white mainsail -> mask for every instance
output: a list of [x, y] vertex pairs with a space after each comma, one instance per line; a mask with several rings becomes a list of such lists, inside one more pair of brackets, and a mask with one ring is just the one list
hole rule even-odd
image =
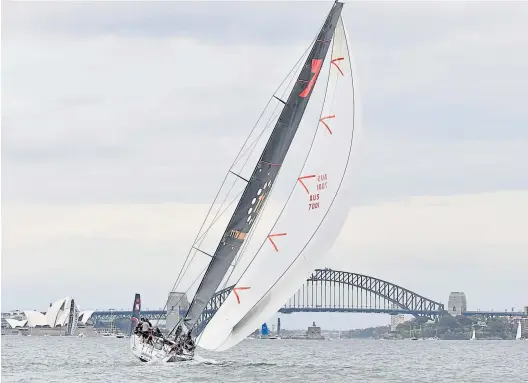
[[474, 328], [473, 331], [472, 336], [470, 340], [476, 340], [476, 332]]
[[521, 321], [519, 320], [516, 334], [516, 338], [515, 338], [516, 340], [520, 340], [522, 336], [522, 332]]
[[[292, 185], [292, 192], [269, 232], [259, 237], [255, 234], [251, 240], [257, 244], [255, 252], [251, 251], [245, 256], [244, 269], [233, 290], [202, 332], [198, 345], [206, 349], [220, 351], [234, 346], [277, 311], [295, 292], [314, 268], [320, 265], [321, 259], [331, 248], [341, 229], [348, 214], [350, 198], [347, 194], [351, 161], [352, 145], [357, 123], [356, 108], [357, 108], [353, 70], [345, 27], [340, 17], [325, 61], [329, 72], [322, 109], [314, 123], [315, 135], [311, 147], [307, 149], [308, 156], [298, 176], [288, 181], [289, 173], [279, 174], [275, 184]], [[292, 161], [301, 157], [298, 153], [289, 152], [285, 162]], [[303, 127], [308, 126], [305, 117]]]

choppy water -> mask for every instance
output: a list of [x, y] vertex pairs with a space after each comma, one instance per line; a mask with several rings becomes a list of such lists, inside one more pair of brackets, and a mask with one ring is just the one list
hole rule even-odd
[[2, 382], [230, 382], [304, 382], [420, 382], [495, 383], [500, 382], [513, 383], [528, 382], [528, 341], [386, 341], [364, 340], [334, 341], [271, 340], [247, 340], [225, 353], [209, 353], [198, 349], [198, 360], [176, 364], [150, 365], [137, 362], [128, 351], [126, 339], [105, 338], [30, 337], [2, 336]]

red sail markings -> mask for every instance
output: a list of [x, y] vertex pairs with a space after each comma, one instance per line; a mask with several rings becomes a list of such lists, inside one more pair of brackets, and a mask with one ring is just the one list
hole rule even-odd
[[299, 95], [299, 96], [304, 98], [307, 97], [313, 87], [322, 67], [323, 60], [319, 59], [312, 59], [311, 68], [311, 72], [313, 75], [308, 83], [306, 87]]
[[303, 179], [315, 178], [317, 176], [315, 175], [309, 175], [307, 176], [299, 177], [298, 180], [304, 188], [309, 195], [310, 193], [307, 187], [303, 181]]
[[342, 75], [344, 76], [344, 74], [340, 67], [339, 66], [337, 62], [338, 61], [345, 60], [343, 59], [345, 58], [341, 57], [339, 58], [338, 58], [331, 60], [331, 64], [335, 66], [339, 71], [341, 74]]
[[324, 120], [328, 119], [332, 119], [336, 117], [335, 115], [331, 115], [329, 116], [323, 117], [319, 120], [326, 128], [329, 132], [331, 135], [332, 133], [332, 132], [330, 128], [326, 122]]
[[249, 287], [237, 287], [233, 288], [233, 291], [236, 297], [238, 304], [240, 304], [240, 298], [237, 292], [239, 290], [247, 290], [251, 288]]
[[272, 238], [272, 237], [285, 236], [288, 234], [286, 233], [281, 233], [279, 234], [272, 234], [268, 235], [268, 238], [270, 241], [276, 252], [277, 251], [278, 253], [278, 249], [275, 243]]

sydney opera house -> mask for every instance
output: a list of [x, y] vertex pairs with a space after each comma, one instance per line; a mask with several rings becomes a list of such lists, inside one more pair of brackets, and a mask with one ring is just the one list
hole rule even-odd
[[35, 335], [76, 335], [82, 333], [89, 335], [93, 332], [93, 328], [90, 318], [94, 311], [80, 311], [74, 300], [70, 297], [65, 297], [52, 303], [45, 314], [37, 311], [33, 311], [13, 312], [2, 317], [2, 321], [3, 333], [10, 334]]

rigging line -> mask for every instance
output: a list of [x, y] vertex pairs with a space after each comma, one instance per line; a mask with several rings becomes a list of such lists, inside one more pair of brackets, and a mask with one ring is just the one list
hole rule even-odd
[[[251, 234], [248, 233], [249, 237], [247, 241], [245, 241], [241, 249], [240, 249], [236, 259], [235, 258], [234, 266], [231, 270], [228, 277], [224, 282], [223, 289], [228, 284], [229, 280], [234, 272], [238, 263], [242, 257], [246, 250], [248, 245], [249, 245], [249, 241], [255, 230], [251, 230]], [[294, 67], [298, 67], [302, 60], [309, 51], [313, 44], [313, 41], [307, 48]], [[287, 86], [283, 92], [281, 96], [282, 97], [285, 95], [292, 84], [296, 80], [296, 76], [292, 76]], [[263, 215], [259, 215], [256, 222], [254, 223], [253, 227], [256, 227], [260, 221]], [[264, 204], [263, 209], [266, 205], [269, 199], [267, 199]], [[276, 107], [275, 111], [278, 108]], [[272, 96], [276, 98], [278, 97]], [[276, 117], [278, 118], [278, 114]]]
[[[213, 220], [206, 230], [200, 235], [200, 233], [198, 233], [199, 238], [196, 238], [193, 246], [201, 246], [205, 237], [209, 232], [212, 227], [217, 221], [227, 210], [232, 204], [243, 192], [242, 189], [228, 205], [219, 215], [219, 213], [222, 207], [225, 203], [236, 183], [236, 179], [232, 184], [214, 217]], [[194, 259], [194, 255], [189, 262], [186, 267], [185, 262], [183, 266], [185, 270], [182, 275], [185, 273]], [[255, 145], [260, 138], [263, 133], [262, 131], [261, 133], [253, 143], [250, 147]], [[181, 279], [180, 277], [176, 282], [173, 288], [176, 288]], [[244, 163], [243, 168], [249, 160], [249, 156]]]
[[[318, 131], [319, 119], [321, 118], [324, 108], [327, 96], [328, 88], [330, 77], [331, 64], [328, 67], [328, 78], [326, 82], [325, 94], [324, 95], [324, 100], [321, 107], [319, 118], [315, 127], [314, 134], [308, 151], [304, 160], [303, 165], [299, 173], [297, 178], [301, 176], [316, 139]], [[241, 279], [247, 271], [266, 242], [266, 238], [260, 246], [243, 272], [234, 285], [238, 284]], [[273, 229], [280, 218], [288, 203], [295, 189], [297, 182], [295, 182], [288, 197], [271, 230]], [[241, 260], [242, 254], [240, 254], [235, 262], [235, 266], [231, 270], [228, 278], [224, 280], [223, 288], [225, 288], [234, 272], [237, 263]], [[262, 217], [260, 214], [252, 228], [252, 235], [258, 223]], [[241, 249], [240, 252], [245, 252], [249, 241], [244, 243], [246, 246]], [[275, 183], [274, 181], [269, 192], [271, 196]], [[270, 199], [271, 198], [267, 198], [263, 207], [263, 210]], [[203, 331], [202, 332], [198, 337], [202, 337]], [[279, 177], [280, 170], [276, 177]]]
[[[277, 89], [278, 90], [284, 83], [289, 76], [299, 64], [302, 60], [302, 59], [310, 49], [311, 45], [312, 46], [318, 37], [316, 36], [306, 50], [303, 55], [299, 58], [297, 62], [294, 66], [290, 71], [286, 77], [281, 83]], [[244, 142], [243, 146], [245, 146], [251, 135], [256, 128], [266, 109], [273, 98], [271, 96], [259, 118], [253, 127], [250, 133]], [[198, 232], [197, 237], [202, 229], [213, 206], [214, 206], [214, 202], [218, 197], [218, 195], [227, 178], [228, 174], [227, 173], [222, 183], [221, 187], [209, 209], [206, 218], [202, 224]], [[190, 249], [183, 264], [185, 265], [193, 249]], [[232, 167], [237, 163], [240, 152], [239, 153], [233, 162]], [[181, 269], [177, 277], [177, 281], [179, 280], [183, 269]], [[167, 301], [163, 309], [167, 308], [168, 300]], [[173, 286], [172, 290], [174, 290], [177, 284], [175, 283]], [[196, 237], [194, 241], [196, 243]], [[325, 20], [322, 25], [326, 22]], [[291, 84], [292, 79], [289, 83]]]
[[[205, 231], [200, 235], [201, 230], [207, 219], [210, 214], [212, 207], [210, 209], [200, 229], [196, 238], [195, 237], [194, 246], [198, 242], [203, 240], [216, 221], [220, 218], [220, 216], [224, 214], [227, 208], [219, 215], [218, 214], [222, 206], [223, 206], [227, 199], [236, 182], [236, 179], [231, 186], [220, 206], [213, 219], [213, 221]], [[252, 149], [245, 161], [243, 165], [241, 170], [243, 170], [249, 160], [249, 156], [255, 149], [256, 145], [261, 138], [265, 131], [270, 125], [271, 120], [275, 119], [278, 115], [278, 113], [273, 115], [278, 110], [276, 105], [272, 115], [259, 135], [257, 137], [252, 143], [246, 150], [246, 153], [250, 149]], [[194, 255], [188, 262], [189, 253], [181, 269], [184, 269], [187, 263], [187, 270], [190, 265], [194, 259]], [[186, 269], [182, 275], [181, 270], [173, 287], [173, 291], [175, 289], [181, 280], [181, 278], [186, 271]], [[225, 183], [225, 179], [223, 184], [222, 184], [217, 196], [213, 202], [213, 206]], [[240, 153], [244, 149], [242, 148], [239, 154], [237, 161], [241, 159]], [[230, 206], [234, 200], [228, 205]], [[231, 168], [231, 170], [234, 166], [234, 163]], [[201, 241], [198, 245], [199, 246], [201, 245]], [[261, 113], [264, 114], [265, 110]], [[240, 195], [243, 191], [238, 194]], [[289, 84], [291, 84], [291, 79]], [[260, 120], [262, 116], [258, 119]], [[255, 130], [253, 128], [252, 132]], [[247, 138], [246, 143], [249, 138]], [[245, 153], [242, 155], [247, 155]]]
[[[299, 257], [313, 238], [315, 234], [318, 230], [328, 214], [340, 190], [350, 162], [350, 156], [354, 137], [356, 116], [355, 111], [356, 107], [355, 102], [355, 96], [354, 81], [351, 75], [352, 87], [353, 91], [352, 94], [353, 100], [352, 104], [353, 110], [353, 124], [348, 156], [338, 188], [326, 213], [316, 229], [310, 238], [301, 251], [291, 263], [289, 267], [285, 270], [277, 281], [267, 290], [266, 294], [275, 286], [277, 282], [290, 268], [293, 264]], [[311, 151], [313, 144], [315, 140], [315, 135], [309, 150]], [[286, 203], [281, 212], [279, 218], [283, 213], [287, 203]], [[263, 299], [261, 298], [258, 302], [253, 305], [252, 309]], [[328, 83], [325, 92], [325, 101], [328, 88]], [[288, 199], [288, 202], [291, 197], [293, 193], [293, 188]], [[348, 47], [348, 43], [345, 32], [345, 40], [347, 43], [347, 49]], [[350, 67], [350, 73], [352, 73], [351, 63], [349, 63]], [[306, 164], [307, 157], [304, 163]], [[244, 272], [244, 274], [247, 270], [247, 267]], [[225, 340], [222, 344], [225, 344]], [[255, 257], [251, 262], [252, 263]], [[324, 101], [323, 106], [324, 108]], [[321, 112], [322, 115], [322, 109]]]
[[[195, 284], [205, 272], [207, 268], [207, 266], [205, 266], [188, 288], [176, 303], [176, 305], [180, 303], [183, 298]], [[177, 326], [176, 326], [169, 332], [168, 336], [170, 336], [172, 332]], [[173, 310], [169, 311], [172, 312], [173, 312]], [[159, 323], [159, 318], [158, 321]]]
[[[298, 65], [303, 62], [301, 61], [306, 55], [308, 53], [313, 42], [312, 42], [300, 57], [277, 88], [276, 88], [265, 107], [263, 112], [257, 122], [257, 125], [272, 99], [277, 97], [274, 96], [280, 89], [284, 84], [289, 77], [290, 79], [286, 87], [280, 96], [283, 97], [287, 93], [289, 88], [294, 81], [296, 77], [295, 75], [298, 70], [303, 68]], [[280, 105], [276, 105], [272, 113], [272, 117], [269, 118], [264, 128], [264, 131], [271, 126], [271, 121], [275, 119], [273, 116]], [[238, 155], [235, 161], [236, 163], [238, 159]], [[261, 139], [259, 137], [257, 140]], [[276, 117], [278, 118], [278, 114]]]
[[[263, 214], [259, 214], [256, 219], [249, 232], [247, 240], [245, 240], [241, 249], [240, 249], [236, 259], [235, 260], [234, 266], [229, 272], [229, 276], [225, 281], [223, 287], [224, 289], [228, 283], [236, 268], [236, 266], [241, 259], [243, 255], [246, 251], [248, 246], [249, 246], [250, 240], [253, 236], [259, 223], [263, 216]], [[275, 182], [271, 186], [269, 193], [269, 197], [265, 199], [264, 203], [261, 209], [263, 212], [271, 198], [273, 189]]]
[[[256, 123], [238, 155], [231, 167], [231, 169], [235, 166], [237, 161], [238, 161], [245, 155], [248, 150], [251, 150], [249, 154], [251, 154], [254, 150], [256, 145], [264, 133], [271, 125], [271, 121], [272, 121], [279, 117], [280, 111], [276, 114], [279, 105], [276, 106], [262, 131], [242, 155], [244, 147], [254, 131], [255, 131], [256, 127], [262, 118], [272, 98], [271, 97]], [[312, 42], [298, 60], [294, 66], [278, 87], [277, 90], [282, 86], [290, 75], [294, 72], [296, 72], [305, 55], [309, 52], [310, 48], [313, 44]], [[199, 239], [199, 234], [207, 220], [207, 217], [212, 209], [211, 207], [202, 225], [194, 242], [195, 246], [198, 241], [206, 236], [213, 224], [212, 223]], [[292, 76], [281, 96], [283, 96], [294, 81], [296, 76]], [[175, 289], [181, 278], [181, 271], [172, 289]], [[234, 182], [221, 205], [222, 206], [225, 202], [235, 183]], [[213, 206], [225, 182], [225, 178], [213, 203]], [[249, 155], [248, 157], [242, 166], [242, 171], [249, 160]], [[188, 260], [190, 253], [189, 253], [184, 263], [183, 268]], [[191, 257], [190, 264], [195, 257]], [[216, 221], [215, 219], [218, 214], [218, 211], [213, 220]]]
[[[223, 213], [224, 213], [239, 196], [242, 192], [242, 190], [238, 195], [233, 198], [233, 199], [224, 210], [222, 213], [216, 220], [218, 220]], [[186, 261], [182, 267], [182, 270], [185, 269], [184, 273], [187, 271], [191, 264], [193, 259], [194, 259], [194, 255], [190, 261], [186, 266]], [[174, 291], [177, 287], [179, 283], [181, 280], [175, 283], [171, 291]], [[166, 306], [162, 309], [164, 310], [169, 307], [168, 306], [168, 298], [165, 305]], [[216, 221], [215, 220], [204, 234], [205, 237], [205, 235], [212, 226]], [[162, 316], [162, 314], [159, 314], [161, 315], [157, 318], [157, 322], [158, 324]], [[178, 301], [177, 304], [183, 299], [183, 295]], [[190, 254], [194, 248], [192, 246], [189, 252]], [[205, 267], [204, 270], [198, 275], [200, 276], [206, 269]], [[190, 289], [190, 288], [186, 290], [186, 294]], [[193, 285], [196, 281], [196, 279], [193, 283]], [[196, 254], [196, 250], [195, 253], [193, 254]]]
[[[216, 219], [219, 219], [221, 215], [223, 215], [231, 205], [239, 196], [242, 192], [240, 192], [239, 195], [235, 196], [224, 210], [220, 216]], [[181, 269], [185, 268], [184, 274], [188, 269], [192, 261], [185, 265]], [[199, 275], [198, 278], [203, 274], [207, 267], [208, 266], [206, 266]], [[199, 249], [195, 249], [194, 247], [195, 246], [191, 247], [191, 251], [195, 250], [194, 254]], [[176, 303], [177, 304], [183, 299], [183, 295]], [[177, 288], [177, 284], [175, 284], [172, 291], [173, 291]], [[190, 286], [186, 291], [186, 293], [190, 290]], [[159, 322], [159, 318], [160, 320], [162, 315], [160, 315], [158, 319]], [[196, 279], [192, 284], [191, 287], [195, 282], [196, 284]], [[168, 299], [166, 305], [167, 306], [168, 304]], [[210, 225], [212, 225], [216, 222], [214, 222]]]
[[[214, 217], [212, 222], [206, 230], [200, 235], [200, 231], [193, 245], [195, 245], [199, 242], [198, 246], [200, 246], [203, 241], [216, 221], [224, 214], [232, 203], [242, 194], [243, 190], [231, 201], [224, 211], [219, 215], [219, 211], [226, 201], [228, 197], [236, 182], [236, 179], [231, 186]], [[184, 274], [187, 270], [194, 259], [194, 254], [187, 264], [187, 258], [182, 268], [186, 270], [179, 277], [173, 286], [173, 290], [176, 288]], [[260, 140], [266, 129], [265, 127], [259, 135], [247, 149], [252, 148], [250, 154], [255, 150], [255, 147], [259, 140]], [[280, 112], [276, 113], [278, 107], [276, 106], [274, 110], [275, 115], [272, 115], [269, 119], [266, 125], [268, 127], [270, 126], [270, 122], [276, 118], [277, 118]], [[242, 166], [242, 170], [244, 168], [249, 160], [249, 155]], [[290, 80], [289, 86], [292, 80]], [[207, 222], [207, 216], [205, 220]], [[209, 211], [208, 215], [211, 213]]]
[[[298, 175], [295, 179], [296, 180], [285, 203], [273, 225], [270, 231], [272, 231], [281, 217], [297, 185], [297, 178], [301, 176], [303, 172], [311, 152], [317, 136], [319, 123], [319, 119], [321, 118], [325, 105], [327, 97], [328, 87], [330, 76], [331, 64], [328, 67], [328, 79], [326, 85], [323, 102], [320, 110], [319, 117], [316, 124], [312, 140], [308, 151], [304, 159], [303, 165]], [[251, 266], [264, 245], [267, 241], [266, 237], [261, 244], [259, 248], [255, 253], [241, 275], [238, 279], [235, 284], [238, 284], [249, 268]], [[272, 183], [270, 194], [272, 192], [276, 183]], [[319, 84], [320, 83], [315, 83], [314, 88]], [[279, 168], [279, 172], [277, 175], [279, 178], [280, 170]], [[330, 52], [330, 58], [331, 56], [331, 51]]]
[[[234, 167], [240, 158], [244, 148], [247, 144], [251, 136], [257, 127], [265, 112], [268, 106], [273, 98], [270, 97], [266, 105], [243, 144], [241, 149], [235, 158], [231, 165], [230, 170]], [[196, 243], [198, 237], [203, 228], [212, 209], [227, 179], [229, 171], [225, 176], [223, 181], [216, 195], [200, 228], [193, 242]], [[192, 250], [190, 249], [184, 262], [184, 267], [187, 262]], [[287, 76], [281, 83], [277, 89], [279, 89], [286, 80]], [[178, 281], [181, 275], [181, 270], [177, 277], [176, 281]], [[177, 284], [177, 282], [172, 287], [173, 291]], [[247, 164], [248, 159], [246, 159]]]

